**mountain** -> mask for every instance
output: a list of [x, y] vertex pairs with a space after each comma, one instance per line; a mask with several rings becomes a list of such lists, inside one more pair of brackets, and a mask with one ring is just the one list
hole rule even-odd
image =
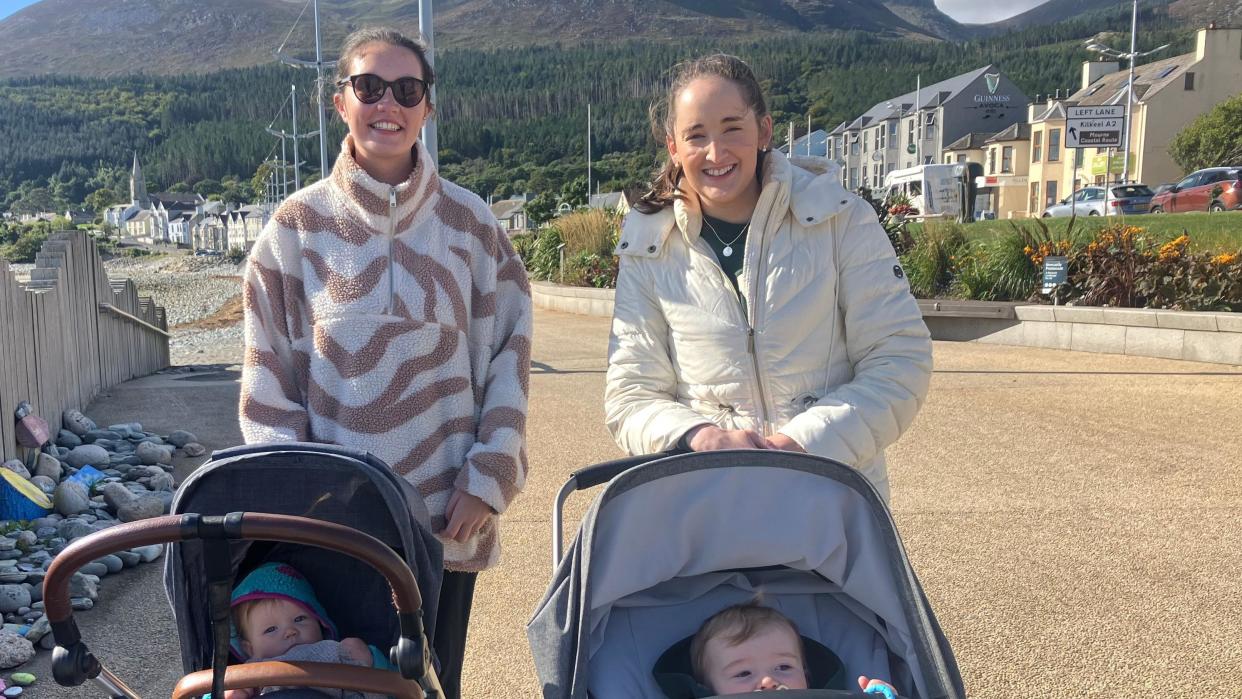
[[[1113, 10], [1124, 4], [1129, 7], [1130, 3], [1119, 0], [1046, 0], [1048, 1], [1025, 12], [986, 26], [990, 31], [1028, 28], [1033, 26], [1053, 24], [1093, 12]], [[1170, 0], [1149, 0], [1139, 3], [1144, 7], [1169, 4]]]
[[[1166, 14], [1183, 25], [1201, 27], [1213, 22], [1220, 26], [1236, 26], [1242, 22], [1242, 0], [1140, 0], [1140, 13], [1154, 11]], [[1131, 3], [1120, 0], [1050, 0], [1026, 12], [990, 25], [984, 25], [989, 31], [1000, 31], [1052, 24], [1092, 13], [1131, 8]]]
[[[272, 51], [279, 47], [302, 58], [313, 57], [313, 24], [304, 0], [43, 0], [0, 21], [0, 78], [55, 74], [106, 76], [137, 72], [175, 74], [255, 65], [272, 61]], [[893, 38], [962, 39], [964, 29], [937, 9], [933, 0], [631, 0], [441, 0], [435, 4], [435, 38], [437, 48], [496, 48], [544, 44], [609, 43], [633, 38], [672, 42], [685, 37], [732, 39], [842, 30], [857, 30]], [[345, 34], [360, 26], [386, 24], [414, 33], [418, 29], [417, 3], [409, 0], [320, 0], [323, 52], [330, 56]]]
[[918, 27], [928, 34], [950, 40], [960, 40], [968, 38], [977, 33], [960, 24], [939, 10], [934, 0], [883, 0], [882, 4], [897, 16], [909, 23]]

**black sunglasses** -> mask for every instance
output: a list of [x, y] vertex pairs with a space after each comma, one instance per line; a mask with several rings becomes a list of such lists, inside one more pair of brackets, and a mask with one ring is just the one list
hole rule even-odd
[[373, 104], [381, 100], [385, 92], [391, 87], [394, 100], [401, 106], [409, 108], [417, 106], [424, 98], [428, 89], [428, 83], [421, 79], [410, 76], [401, 77], [393, 81], [388, 81], [374, 74], [358, 74], [339, 80], [337, 86], [351, 84], [355, 95], [362, 103]]

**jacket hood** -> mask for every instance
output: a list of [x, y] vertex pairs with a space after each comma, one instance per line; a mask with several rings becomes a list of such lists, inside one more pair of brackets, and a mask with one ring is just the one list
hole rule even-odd
[[[853, 197], [840, 183], [840, 166], [826, 158], [803, 156], [790, 158], [780, 151], [772, 150], [765, 156], [762, 175], [763, 185], [755, 212], [766, 221], [765, 232], [770, 232], [789, 212], [800, 226], [811, 227], [824, 222], [843, 209]], [[691, 243], [700, 234], [702, 216], [697, 195], [688, 191], [685, 197], [676, 199], [673, 204], [653, 214], [643, 214], [635, 210], [625, 218], [618, 244], [614, 252], [619, 255], [654, 257], [658, 256], [669, 234], [678, 229]]]

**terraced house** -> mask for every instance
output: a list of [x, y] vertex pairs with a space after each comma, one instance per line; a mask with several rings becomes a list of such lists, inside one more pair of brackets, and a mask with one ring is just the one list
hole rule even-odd
[[[1199, 29], [1194, 52], [1136, 66], [1133, 85], [1132, 126], [1129, 181], [1155, 186], [1162, 183], [1176, 182], [1184, 174], [1169, 153], [1168, 145], [1183, 128], [1221, 102], [1242, 92], [1242, 29]], [[1066, 99], [1043, 101], [1030, 106], [1030, 123], [1028, 196], [1023, 211], [1000, 212], [1002, 217], [1018, 215], [1039, 216], [1044, 209], [1085, 185], [1121, 181], [1124, 157], [1118, 149], [1094, 148], [1064, 150], [1067, 105], [1125, 105], [1128, 92], [1128, 71], [1115, 62], [1097, 61], [1083, 64], [1081, 88]]]
[[1029, 99], [998, 67], [987, 66], [881, 101], [851, 121], [840, 124], [828, 134], [828, 153], [843, 166], [842, 183], [853, 190], [863, 186], [874, 189], [882, 185], [885, 175], [892, 170], [940, 162], [944, 148], [973, 132], [995, 134], [1025, 120]]

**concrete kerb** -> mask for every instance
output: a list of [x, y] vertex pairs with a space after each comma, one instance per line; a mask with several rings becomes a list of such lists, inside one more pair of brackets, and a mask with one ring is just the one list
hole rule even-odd
[[[919, 302], [925, 309], [924, 317], [934, 339], [1080, 351], [1237, 365], [1242, 365], [1242, 313], [1186, 312], [1167, 310], [1035, 305], [1013, 306], [1011, 318], [981, 318], [977, 312], [956, 316], [941, 309], [929, 310], [931, 302]], [[588, 316], [611, 317], [613, 309], [613, 290], [564, 286], [547, 282], [532, 282], [533, 304], [542, 308]]]

